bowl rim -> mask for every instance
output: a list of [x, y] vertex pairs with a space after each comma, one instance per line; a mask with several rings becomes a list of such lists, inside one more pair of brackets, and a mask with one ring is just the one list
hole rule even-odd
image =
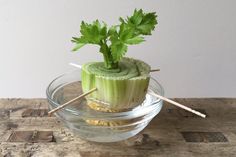
[[[135, 110], [139, 110], [141, 109], [141, 105], [139, 105], [131, 110], [120, 112], [102, 112], [96, 111], [96, 115], [95, 116], [87, 117], [85, 118], [97, 118], [95, 119], [104, 118], [114, 119], [121, 118], [125, 118], [123, 117], [129, 118], [133, 118], [128, 115], [133, 115], [128, 113], [132, 112], [132, 114]], [[49, 105], [53, 105], [52, 104], [56, 107], [62, 105], [54, 101], [51, 97], [50, 87], [58, 80], [63, 78], [64, 77], [76, 73], [74, 72], [82, 71], [77, 69], [76, 70], [70, 71], [60, 75], [51, 81], [49, 85], [47, 86], [46, 91], [47, 100], [49, 101]], [[150, 76], [150, 80], [148, 88], [152, 88], [150, 87], [150, 83], [151, 81], [158, 86], [159, 94], [162, 96], [164, 96], [164, 89], [163, 87], [157, 80]], [[143, 115], [144, 114], [153, 110], [157, 107], [154, 105], [163, 100], [158, 98], [157, 100], [151, 103], [150, 104], [150, 105], [145, 106], [146, 112], [143, 112]], [[69, 112], [74, 115], [77, 116], [83, 116], [81, 112], [65, 107], [65, 108], [60, 109], [63, 111]], [[58, 86], [57, 87], [57, 88], [65, 86], [65, 85], [73, 83], [74, 82], [70, 82], [68, 83], [64, 83]], [[78, 81], [82, 79], [78, 78]], [[144, 108], [143, 106], [142, 108]]]

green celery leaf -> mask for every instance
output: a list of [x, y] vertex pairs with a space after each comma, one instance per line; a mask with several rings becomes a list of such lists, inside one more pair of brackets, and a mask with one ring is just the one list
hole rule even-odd
[[132, 16], [125, 18], [119, 18], [120, 24], [112, 26], [108, 29], [107, 25], [103, 22], [99, 22], [97, 19], [90, 24], [83, 21], [80, 26], [80, 30], [81, 36], [79, 37], [73, 37], [71, 41], [76, 44], [73, 50], [74, 52], [87, 44], [95, 44], [100, 46], [100, 52], [104, 55], [109, 56], [105, 60], [106, 63], [116, 63], [120, 61], [127, 51], [127, 45], [132, 45], [141, 43], [145, 41], [143, 35], [151, 35], [152, 30], [154, 30], [157, 23], [157, 16], [155, 12], [148, 13], [144, 13], [142, 9], [135, 9]]
[[129, 20], [135, 25], [139, 25], [141, 22], [143, 18], [144, 14], [143, 15], [143, 11], [141, 8], [138, 12], [135, 8], [134, 14], [129, 18], [127, 19]]
[[81, 35], [81, 40], [82, 38], [84, 43], [86, 40], [86, 43], [95, 44], [100, 44], [103, 39], [104, 41], [107, 37], [107, 28], [105, 24], [103, 22], [103, 25], [97, 20], [92, 23], [93, 24], [88, 24], [84, 22], [81, 23], [81, 31], [80, 29]]
[[117, 28], [116, 30], [117, 26], [113, 26], [111, 27], [110, 27], [108, 31], [108, 35], [113, 36], [111, 35], [117, 34]]
[[143, 13], [142, 9], [138, 10], [135, 10], [132, 16], [127, 18], [126, 23], [128, 26], [134, 29], [135, 29], [136, 35], [141, 35], [139, 34], [146, 35], [151, 35], [151, 31], [154, 30], [155, 26], [157, 23], [157, 16], [155, 12], [149, 13]]
[[120, 61], [123, 56], [124, 56], [127, 51], [127, 45], [121, 42], [117, 41], [117, 42], [111, 44], [111, 48], [112, 56], [115, 62], [116, 62]]
[[156, 23], [157, 25], [157, 19], [156, 21], [157, 15], [156, 17], [155, 13], [147, 13], [149, 14], [145, 14], [143, 18], [141, 23], [139, 25], [138, 24], [136, 28], [140, 31], [141, 34], [146, 35], [151, 35], [151, 31], [154, 30]]
[[76, 51], [85, 45], [86, 44], [81, 43], [77, 43], [76, 45], [72, 50], [72, 51]]
[[126, 40], [125, 43], [128, 44], [133, 45], [134, 44], [138, 44], [145, 41], [143, 37], [139, 36], [136, 36], [136, 37]]

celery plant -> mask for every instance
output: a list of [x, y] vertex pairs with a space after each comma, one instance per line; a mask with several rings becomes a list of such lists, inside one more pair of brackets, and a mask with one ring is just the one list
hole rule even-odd
[[[102, 53], [105, 62], [94, 62], [88, 63], [82, 66], [82, 87], [84, 91], [88, 90], [95, 87], [99, 90], [90, 96], [89, 97], [96, 105], [96, 109], [106, 110], [107, 109], [122, 109], [134, 106], [142, 102], [146, 93], [149, 81], [149, 73], [150, 69], [149, 65], [139, 60], [124, 57], [127, 51], [128, 45], [140, 44], [140, 43], [144, 42], [144, 35], [151, 35], [151, 33], [154, 29], [157, 22], [157, 16], [155, 12], [148, 13], [144, 13], [142, 9], [138, 10], [135, 9], [132, 16], [126, 18], [126, 19], [119, 17], [120, 24], [112, 26], [108, 28], [107, 24], [103, 22], [95, 21], [90, 24], [82, 21], [80, 28], [81, 37], [73, 37], [72, 41], [75, 45], [73, 51], [76, 51], [87, 44], [92, 44], [99, 45], [100, 49], [100, 53]], [[103, 105], [97, 105], [97, 103], [103, 101]]]

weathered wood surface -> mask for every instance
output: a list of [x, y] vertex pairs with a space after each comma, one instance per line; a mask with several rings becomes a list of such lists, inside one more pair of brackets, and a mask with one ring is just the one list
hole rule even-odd
[[[44, 110], [48, 108], [48, 102], [44, 99], [0, 99], [0, 157], [9, 157], [13, 156], [20, 157], [77, 157], [75, 156], [90, 157], [135, 157], [192, 157], [207, 157], [236, 156], [236, 99], [229, 99], [219, 98], [217, 99], [175, 99], [176, 101], [204, 112], [209, 116], [205, 119], [201, 118], [177, 108], [169, 104], [165, 104], [162, 110], [152, 121], [145, 130], [138, 135], [132, 138], [122, 142], [105, 144], [103, 143], [88, 142], [76, 137], [67, 129], [54, 117], [47, 117]], [[28, 142], [21, 141], [27, 140]]]

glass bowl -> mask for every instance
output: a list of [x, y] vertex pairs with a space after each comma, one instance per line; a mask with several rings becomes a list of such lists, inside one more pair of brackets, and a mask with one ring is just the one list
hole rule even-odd
[[[160, 111], [163, 105], [163, 101], [147, 93], [144, 102], [138, 106], [134, 108], [121, 112], [104, 112], [91, 109], [86, 103], [86, 98], [77, 101], [58, 111], [55, 114], [65, 125], [77, 135], [81, 138], [86, 140], [98, 142], [114, 142], [124, 140], [131, 137], [135, 135], [144, 129], [148, 124]], [[49, 108], [51, 109], [55, 108], [68, 101], [82, 94], [81, 84], [80, 79], [80, 69], [72, 72], [62, 75], [58, 77], [51, 82], [47, 88], [46, 92], [49, 103]], [[163, 96], [164, 92], [162, 87], [155, 79], [151, 78], [148, 88], [157, 94]]]

